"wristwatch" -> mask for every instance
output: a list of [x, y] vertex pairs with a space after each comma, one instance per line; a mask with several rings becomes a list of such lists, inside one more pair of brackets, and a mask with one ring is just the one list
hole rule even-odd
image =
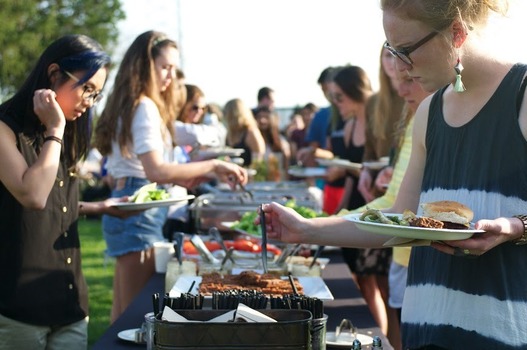
[[518, 238], [513, 241], [516, 245], [522, 245], [527, 244], [527, 215], [514, 215], [513, 217], [520, 219], [523, 222], [524, 230], [523, 234]]

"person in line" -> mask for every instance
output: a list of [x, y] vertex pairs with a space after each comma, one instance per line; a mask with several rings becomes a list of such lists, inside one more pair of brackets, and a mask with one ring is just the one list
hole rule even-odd
[[243, 167], [250, 167], [253, 163], [262, 161], [265, 154], [265, 141], [249, 108], [245, 105], [241, 99], [235, 98], [227, 102], [224, 107], [223, 112], [227, 130], [226, 144], [230, 147], [245, 150], [240, 156], [243, 160]]
[[[394, 134], [393, 166], [388, 166], [379, 172], [374, 185], [379, 189], [383, 189], [388, 183], [388, 187], [384, 194], [363, 206], [352, 210], [341, 210], [337, 215], [342, 216], [352, 213], [361, 213], [369, 208], [380, 209], [391, 207], [395, 200], [408, 165], [411, 151], [412, 139], [413, 117], [419, 105], [430, 93], [423, 90], [421, 86], [405, 73], [397, 73], [398, 82], [397, 87], [398, 94], [406, 101]], [[388, 330], [387, 337], [395, 350], [402, 349], [400, 330], [400, 316], [407, 277], [407, 273], [411, 247], [392, 247], [393, 252], [388, 275], [389, 281], [389, 293], [387, 314], [388, 318]]]
[[[366, 137], [363, 156], [357, 163], [377, 160], [382, 157], [390, 155], [390, 149], [393, 145], [395, 130], [400, 119], [404, 100], [398, 94], [397, 90], [398, 81], [395, 70], [394, 58], [387, 49], [381, 48], [380, 57], [379, 90], [368, 99], [366, 107], [367, 118]], [[389, 295], [388, 277], [390, 264], [392, 256], [392, 249], [388, 248], [376, 249], [368, 248], [364, 249], [343, 247], [342, 249], [347, 261], [355, 276], [362, 292], [373, 314], [384, 334], [388, 334], [390, 326], [396, 327], [397, 323], [396, 313], [390, 309], [388, 301]], [[366, 202], [370, 202], [376, 197], [385, 192], [385, 188], [378, 189], [371, 184], [377, 173], [363, 166], [359, 177], [349, 170], [343, 197], [345, 203], [350, 196], [356, 196], [355, 192], [359, 192], [361, 196]], [[354, 209], [358, 206], [341, 206], [341, 209]]]
[[[181, 164], [173, 161], [173, 150], [176, 143], [173, 127], [176, 116], [183, 104], [175, 79], [179, 51], [176, 43], [161, 32], [147, 31], [137, 37], [125, 53], [115, 79], [114, 87], [96, 126], [95, 144], [102, 154], [108, 157], [107, 168], [115, 183], [111, 196], [130, 195], [149, 182], [168, 186], [176, 184], [190, 189], [216, 176], [219, 181], [229, 183], [233, 189], [237, 183], [247, 183], [247, 171], [234, 164], [215, 159]], [[116, 258], [114, 281], [114, 292], [111, 317], [112, 323], [120, 315], [155, 272], [153, 249], [154, 242], [163, 240], [162, 228], [166, 218], [167, 207], [157, 207], [125, 220], [103, 216], [102, 225], [108, 255]]]
[[309, 146], [309, 144], [306, 140], [306, 135], [312, 120], [314, 116], [318, 110], [318, 107], [310, 101], [296, 111], [295, 110], [293, 118], [296, 118], [297, 122], [291, 122], [285, 133], [287, 139], [290, 143], [291, 147], [291, 160], [292, 164], [297, 164], [297, 152], [301, 149]]
[[331, 84], [333, 75], [334, 67], [326, 67], [320, 74], [317, 80], [323, 94], [330, 104], [329, 106], [319, 108], [310, 123], [306, 133], [305, 140], [308, 145], [297, 150], [296, 159], [300, 164], [307, 166], [317, 166], [314, 156], [318, 148], [327, 149], [327, 130], [330, 124], [332, 113], [332, 99], [329, 92], [329, 85]]
[[[267, 107], [259, 107], [253, 112], [259, 129], [265, 142], [265, 150], [264, 159], [269, 165], [269, 173], [275, 173], [279, 169], [280, 174], [274, 175], [274, 180], [279, 180], [285, 178], [284, 174], [287, 174], [291, 153], [289, 143], [284, 136], [280, 133], [278, 115], [269, 108]], [[271, 170], [272, 167], [274, 171]]]
[[84, 35], [66, 35], [51, 43], [42, 54], [20, 89], [0, 106], [0, 222], [0, 235], [2, 242], [0, 246], [0, 349], [72, 349], [87, 348], [88, 303], [88, 290], [82, 270], [78, 224], [79, 214], [131, 215], [112, 206], [125, 198], [114, 198], [96, 202], [79, 201], [79, 164], [87, 154], [90, 143], [89, 112], [101, 98], [111, 59], [96, 41]]
[[[521, 349], [527, 347], [527, 280], [524, 275], [527, 268], [527, 165], [527, 109], [525, 101], [527, 65], [505, 60], [489, 48], [482, 34], [492, 13], [505, 14], [509, 3], [505, 0], [476, 1], [382, 0], [383, 23], [387, 39], [386, 47], [397, 57], [396, 68], [414, 79], [427, 91], [434, 93], [423, 101], [415, 114], [411, 158], [393, 206], [385, 212], [401, 213], [406, 209], [422, 215], [420, 204], [441, 200], [459, 201], [474, 211], [474, 228], [481, 231], [464, 240], [433, 242], [428, 246], [412, 247], [402, 311], [402, 339], [404, 349]], [[365, 231], [344, 216], [307, 220], [277, 203], [264, 205], [268, 237], [286, 242], [367, 247], [380, 247], [390, 237]]]
[[[336, 74], [333, 79], [334, 83], [330, 85], [331, 94], [334, 98], [333, 102], [343, 117], [339, 127], [335, 127], [330, 136], [329, 144], [334, 157], [360, 163], [364, 156], [365, 145], [367, 141], [368, 128], [371, 124], [368, 119], [367, 106], [373, 95], [369, 79], [364, 71], [360, 67], [354, 66], [344, 66]], [[387, 275], [391, 253], [391, 249], [360, 249], [342, 247], [342, 254], [375, 320], [385, 335], [388, 328], [386, 307], [384, 299], [388, 299]], [[328, 183], [324, 190], [325, 208], [330, 215], [336, 213], [341, 209], [353, 209], [364, 205], [365, 201], [362, 195], [358, 190], [359, 171], [347, 171], [343, 168], [328, 167], [328, 180], [332, 177], [338, 179]], [[341, 186], [343, 194], [339, 201], [337, 189]], [[387, 282], [383, 285], [376, 282], [383, 277]], [[335, 210], [328, 207], [328, 203], [336, 203]], [[385, 286], [384, 290], [381, 286]]]
[[175, 122], [175, 138], [179, 147], [221, 147], [225, 147], [225, 138], [226, 130], [223, 124], [219, 123], [211, 124], [204, 123], [208, 107], [206, 103], [204, 92], [198, 86], [190, 84], [185, 84], [184, 88], [186, 91], [186, 100]]
[[[383, 157], [389, 157], [393, 144], [393, 135], [401, 115], [404, 104], [404, 100], [398, 95], [397, 87], [399, 79], [396, 75], [394, 62], [394, 58], [387, 49], [381, 47], [379, 75], [379, 90], [370, 100], [368, 104], [368, 114], [372, 116], [369, 120], [370, 125], [368, 129], [367, 139], [364, 153], [363, 162], [376, 161]], [[375, 178], [378, 172], [367, 167], [363, 167], [360, 176], [358, 188], [361, 193], [368, 203], [385, 192], [384, 188], [378, 189], [374, 187]]]
[[253, 115], [255, 115], [258, 108], [264, 107], [270, 109], [268, 110], [274, 111], [275, 103], [274, 95], [275, 91], [271, 88], [266, 86], [259, 89], [257, 95], [257, 106], [251, 110], [253, 113]]

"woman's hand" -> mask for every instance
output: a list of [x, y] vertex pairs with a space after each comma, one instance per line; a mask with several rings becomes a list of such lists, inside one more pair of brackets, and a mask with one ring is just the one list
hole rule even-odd
[[231, 188], [234, 190], [238, 183], [245, 185], [248, 180], [248, 175], [246, 169], [235, 164], [219, 160], [215, 164], [214, 169], [214, 173], [219, 177], [221, 181], [228, 183]]
[[387, 166], [382, 169], [378, 174], [375, 180], [375, 188], [377, 192], [382, 194], [386, 192], [387, 185], [389, 184], [392, 178], [393, 174], [393, 167], [389, 166]]
[[56, 100], [56, 94], [53, 90], [47, 89], [41, 89], [35, 91], [33, 98], [34, 110], [35, 113], [48, 132], [52, 132], [52, 130], [56, 129], [60, 130], [60, 135], [62, 135], [66, 122], [64, 114], [60, 106]]
[[370, 171], [364, 168], [361, 172], [359, 179], [358, 186], [358, 190], [361, 194], [362, 195], [366, 202], [371, 202], [374, 198], [375, 200], [375, 196], [372, 191], [372, 186], [373, 180]]
[[98, 215], [103, 214], [121, 218], [121, 219], [136, 215], [144, 211], [146, 209], [140, 210], [123, 210], [113, 206], [118, 203], [125, 203], [129, 202], [129, 196], [124, 196], [119, 198], [109, 198], [103, 201], [93, 202], [79, 202], [79, 214], [84, 215]]
[[523, 223], [518, 218], [498, 218], [494, 220], [480, 220], [475, 223], [474, 229], [486, 231], [482, 233], [475, 233], [470, 239], [442, 242], [433, 242], [431, 246], [445, 253], [455, 255], [474, 255], [478, 256], [483, 254], [501, 244], [519, 238], [523, 232]]
[[[265, 213], [266, 229], [268, 238], [273, 239], [277, 239], [289, 243], [301, 243], [303, 240], [304, 225], [307, 225], [307, 220], [299, 214], [292, 208], [286, 207], [275, 202], [264, 204], [262, 207]], [[255, 220], [255, 225], [260, 225], [260, 215]]]

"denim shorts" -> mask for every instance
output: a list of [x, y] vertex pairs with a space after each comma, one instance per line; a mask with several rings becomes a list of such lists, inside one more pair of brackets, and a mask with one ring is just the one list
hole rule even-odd
[[[166, 220], [168, 207], [159, 207], [146, 210], [137, 215], [132, 216], [125, 219], [104, 215], [102, 221], [103, 234], [107, 245], [106, 254], [113, 257], [121, 256], [127, 253], [142, 251], [152, 247], [154, 242], [164, 240], [163, 233], [163, 225]], [[123, 188], [117, 188], [112, 190], [111, 197], [131, 196], [136, 190], [150, 182], [149, 180], [140, 178], [128, 177]]]

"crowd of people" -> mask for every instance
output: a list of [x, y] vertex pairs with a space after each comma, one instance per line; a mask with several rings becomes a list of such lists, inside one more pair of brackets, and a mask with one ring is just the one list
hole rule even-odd
[[[320, 107], [308, 101], [294, 110], [286, 127], [281, 130], [272, 87], [260, 88], [254, 109], [235, 96], [222, 106], [209, 102], [199, 86], [191, 84], [177, 65], [180, 50], [176, 42], [159, 31], [148, 31], [137, 36], [124, 55], [101, 115], [94, 119], [88, 117], [101, 98], [111, 61], [98, 43], [84, 35], [67, 35], [55, 41], [44, 52], [18, 92], [0, 106], [0, 202], [1, 212], [0, 235], [5, 243], [0, 246], [0, 349], [23, 348], [54, 349], [87, 347], [87, 287], [81, 269], [78, 215], [101, 215], [107, 255], [115, 258], [111, 320], [116, 320], [155, 273], [153, 243], [167, 238], [175, 231], [191, 232], [187, 203], [138, 211], [120, 211], [113, 206], [152, 181], [176, 195], [206, 191], [205, 185], [221, 181], [234, 188], [249, 181], [248, 168], [276, 159], [282, 173], [279, 180], [292, 179], [286, 170], [293, 166], [317, 166], [317, 159], [339, 158], [358, 163], [389, 157], [389, 164], [379, 169], [348, 170], [341, 167], [328, 167], [325, 177], [312, 180], [323, 192], [323, 209], [329, 217], [308, 219], [275, 202], [263, 205], [268, 236], [283, 242], [340, 246], [342, 254], [377, 323], [395, 349], [518, 349], [527, 347], [527, 286], [522, 274], [527, 263], [527, 164], [527, 110], [524, 106], [527, 65], [498, 59], [480, 45], [478, 34], [492, 12], [506, 14], [507, 0], [475, 1], [381, 0], [386, 41], [380, 51], [378, 92], [373, 90], [370, 79], [361, 67], [350, 64], [322, 69], [317, 82], [329, 104]], [[401, 214], [406, 209], [420, 214], [419, 203], [454, 199], [470, 207], [475, 213], [475, 228], [486, 231], [463, 241], [433, 242], [428, 246], [385, 248], [386, 237], [359, 230], [350, 218], [370, 207]], [[110, 193], [100, 201], [85, 201], [79, 194], [79, 166], [92, 148], [104, 159]], [[200, 159], [196, 152], [205, 147], [231, 147], [245, 150], [239, 159]]]

